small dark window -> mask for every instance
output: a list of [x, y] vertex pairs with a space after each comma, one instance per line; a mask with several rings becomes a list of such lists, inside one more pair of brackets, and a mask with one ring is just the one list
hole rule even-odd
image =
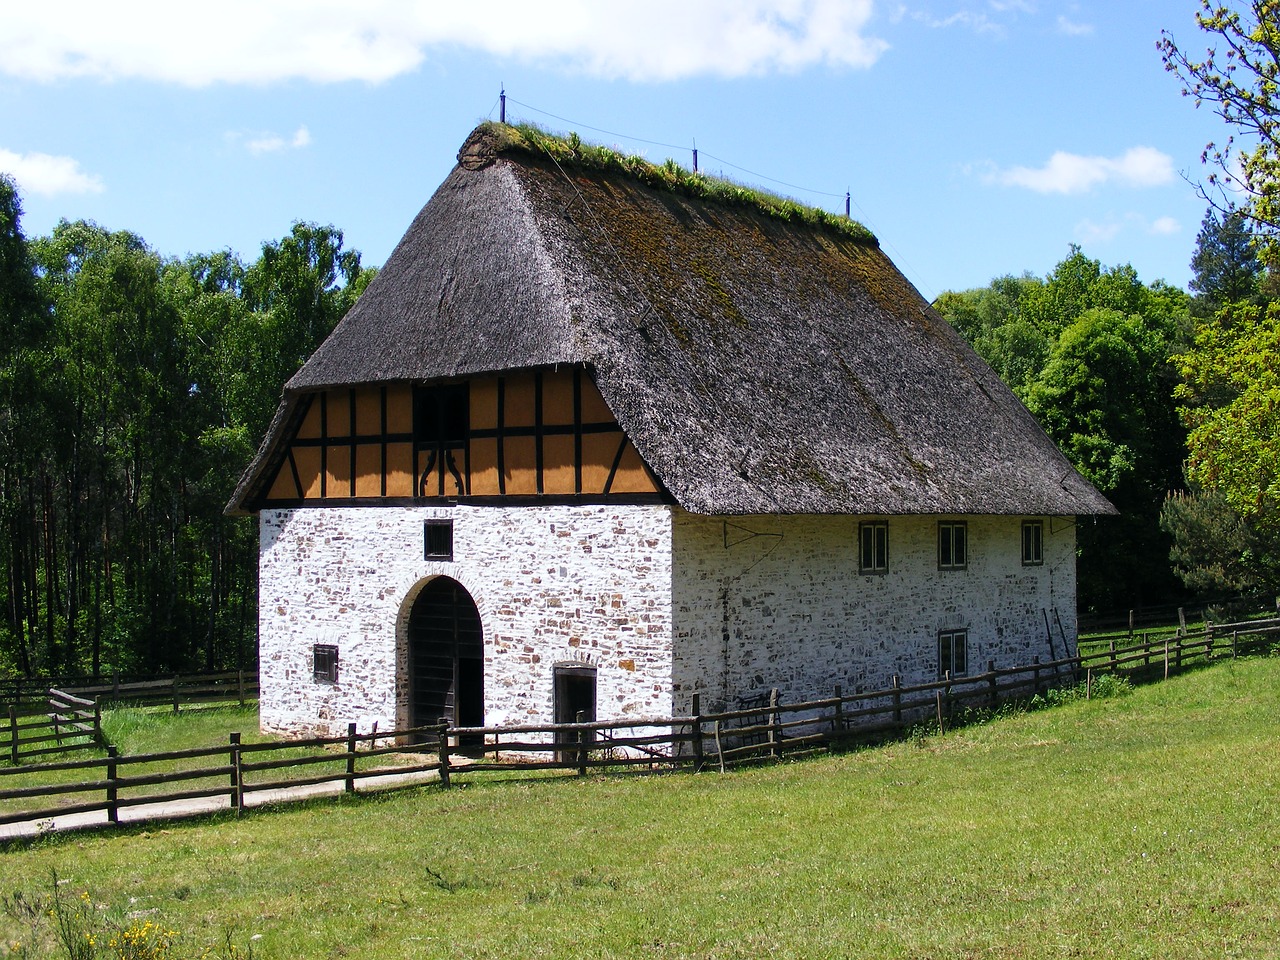
[[940, 570], [958, 570], [967, 568], [967, 527], [964, 521], [947, 521], [938, 523], [938, 565]]
[[1022, 522], [1022, 565], [1043, 565], [1043, 521], [1037, 520], [1031, 520]]
[[967, 630], [954, 630], [950, 631], [940, 631], [938, 635], [938, 674], [939, 680], [947, 675], [954, 676], [964, 675], [967, 671]]
[[338, 679], [338, 646], [328, 644], [315, 644], [313, 648], [313, 677], [316, 682], [336, 683]]
[[424, 559], [452, 561], [454, 557], [453, 538], [453, 519], [434, 519], [424, 521]]
[[859, 569], [861, 573], [887, 573], [888, 529], [887, 521], [860, 522], [859, 529], [860, 548], [859, 553]]

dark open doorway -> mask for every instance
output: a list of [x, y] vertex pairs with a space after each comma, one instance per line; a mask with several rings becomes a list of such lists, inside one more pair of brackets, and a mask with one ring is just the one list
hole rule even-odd
[[443, 716], [455, 726], [482, 726], [484, 719], [484, 669], [482, 628], [477, 608], [470, 595], [460, 583], [448, 577], [437, 577], [426, 584], [413, 603], [408, 620], [408, 669], [411, 707], [410, 724], [416, 726], [436, 724]]
[[[587, 722], [596, 720], [596, 671], [594, 667], [576, 664], [558, 665], [553, 668], [554, 686], [554, 723], [577, 723], [580, 712], [582, 721]], [[577, 735], [566, 735], [559, 738], [557, 745], [557, 752], [561, 760], [568, 758], [571, 752], [576, 755], [576, 748], [580, 741]], [[587, 736], [589, 742], [594, 740], [594, 736]]]

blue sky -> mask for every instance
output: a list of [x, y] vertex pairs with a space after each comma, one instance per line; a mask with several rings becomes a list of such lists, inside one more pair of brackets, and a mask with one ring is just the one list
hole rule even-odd
[[1208, 109], [1196, 110], [1162, 66], [1156, 46], [1162, 27], [1196, 51], [1208, 41], [1193, 23], [1197, 0], [657, 0], [627, 5], [579, 0], [434, 4], [404, 0], [230, 0], [216, 5], [50, 0], [7, 11], [0, 27], [0, 169], [19, 181], [27, 236], [46, 234], [61, 217], [135, 232], [166, 257], [229, 248], [250, 259], [297, 220], [333, 223], [370, 266], [380, 264], [453, 165], [457, 149], [476, 122], [497, 115], [499, 90], [506, 88], [508, 114], [661, 160], [670, 156], [688, 167], [696, 144], [701, 167], [840, 212], [850, 191], [854, 216], [874, 229], [889, 254], [926, 297], [984, 284], [998, 275], [1049, 272], [1074, 243], [1105, 264], [1132, 263], [1143, 280], [1186, 286], [1194, 239], [1207, 205], [1195, 194], [1203, 145], [1228, 133]]

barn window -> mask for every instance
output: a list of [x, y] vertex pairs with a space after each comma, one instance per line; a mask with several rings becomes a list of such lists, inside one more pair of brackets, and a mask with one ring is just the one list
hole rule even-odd
[[432, 519], [424, 521], [424, 559], [453, 561], [454, 557], [453, 536], [453, 519]]
[[965, 675], [967, 671], [967, 630], [950, 630], [938, 632], [938, 677]]
[[940, 570], [958, 570], [967, 568], [967, 524], [963, 521], [947, 521], [938, 523], [938, 566]]
[[887, 573], [888, 551], [888, 521], [870, 521], [859, 523], [859, 572], [864, 573]]
[[338, 677], [338, 646], [329, 644], [315, 644], [313, 648], [313, 679], [318, 682], [331, 683], [337, 683]]
[[1022, 523], [1022, 564], [1026, 566], [1043, 565], [1043, 522], [1039, 520], [1029, 520]]

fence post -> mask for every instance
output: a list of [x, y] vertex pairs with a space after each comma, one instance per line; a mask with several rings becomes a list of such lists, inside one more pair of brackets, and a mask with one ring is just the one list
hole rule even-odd
[[50, 690], [50, 694], [48, 704], [52, 721], [57, 745], [61, 748], [62, 744], [60, 714], [58, 708], [61, 705], [56, 701], [52, 695], [56, 691]]
[[1151, 644], [1149, 634], [1145, 632], [1142, 635], [1142, 643], [1144, 647], [1144, 669], [1149, 669], [1151, 662]]
[[770, 692], [769, 708], [770, 714], [768, 741], [770, 745], [770, 753], [775, 758], [781, 757], [781, 742], [779, 699], [779, 693], [777, 688], [772, 688]]
[[1215, 648], [1215, 641], [1213, 625], [1211, 621], [1206, 620], [1205, 629], [1206, 640], [1205, 655], [1206, 659], [1213, 659]]
[[945, 729], [943, 709], [943, 695], [941, 689], [935, 690], [936, 714], [940, 736], [945, 733]]
[[894, 708], [893, 711], [893, 719], [896, 724], [901, 724], [902, 720], [901, 697], [901, 676], [895, 673], [892, 677], [893, 697]]
[[1169, 642], [1167, 637], [1164, 642], [1164, 679], [1167, 680], [1169, 675], [1170, 658], [1169, 655]]
[[94, 729], [93, 738], [99, 747], [106, 747], [106, 742], [105, 737], [102, 732], [101, 719], [101, 696], [99, 695], [94, 697], [94, 718], [93, 725]]
[[1175, 638], [1175, 668], [1180, 671], [1182, 667], [1184, 640], [1184, 634], [1180, 629]]
[[108, 821], [112, 824], [118, 824], [118, 787], [117, 783], [118, 775], [117, 766], [118, 748], [109, 744], [106, 749], [108, 755], [106, 799], [108, 804], [107, 813]]
[[237, 671], [238, 697], [240, 706], [243, 707], [245, 703], [244, 671], [241, 669]]
[[449, 757], [450, 753], [449, 740], [449, 719], [442, 716], [439, 720], [440, 727], [438, 745], [439, 761], [440, 765], [439, 774], [442, 788], [448, 789], [450, 785], [450, 762]]
[[833, 723], [833, 733], [840, 734], [844, 732], [843, 699], [842, 684], [836, 683], [834, 689], [834, 693], [835, 701]]
[[994, 710], [998, 704], [998, 690], [997, 679], [995, 673], [995, 662], [992, 658], [987, 661], [987, 669], [989, 689], [989, 695], [990, 707]]
[[230, 776], [230, 801], [231, 807], [238, 817], [243, 807], [243, 779], [241, 745], [241, 733], [232, 731], [229, 735], [229, 757], [232, 770]]
[[346, 776], [344, 788], [345, 792], [349, 794], [354, 793], [355, 789], [356, 755], [356, 739], [357, 723], [349, 722], [347, 728], [347, 739]]
[[1108, 667], [1111, 673], [1116, 673], [1118, 669], [1117, 654], [1117, 647], [1114, 639], [1111, 639], [1108, 644], [1109, 648], [1110, 659]]
[[1128, 618], [1128, 636], [1131, 643], [1134, 637], [1135, 619], [1135, 611], [1130, 608]]
[[119, 693], [120, 683], [119, 672], [117, 671], [113, 673], [112, 698], [113, 702], [118, 703], [120, 698]]
[[1232, 659], [1236, 659], [1238, 655], [1238, 631], [1234, 630], [1232, 631], [1231, 646], [1231, 653]]
[[700, 709], [700, 693], [692, 693], [692, 721], [691, 725], [693, 761], [693, 773], [701, 772], [704, 762], [702, 723]]
[[19, 741], [17, 717], [17, 706], [12, 704], [9, 708], [9, 721], [11, 742], [10, 745], [10, 758], [13, 765], [19, 764]]
[[1086, 675], [1086, 701], [1091, 700], [1092, 680], [1092, 668], [1088, 668]]
[[[587, 771], [587, 731], [580, 727], [577, 731], [577, 776], [585, 776]], [[586, 724], [586, 711], [580, 710], [575, 713], [575, 724]]]
[[179, 676], [175, 674], [172, 681], [172, 689], [173, 711], [174, 715], [179, 713]]

